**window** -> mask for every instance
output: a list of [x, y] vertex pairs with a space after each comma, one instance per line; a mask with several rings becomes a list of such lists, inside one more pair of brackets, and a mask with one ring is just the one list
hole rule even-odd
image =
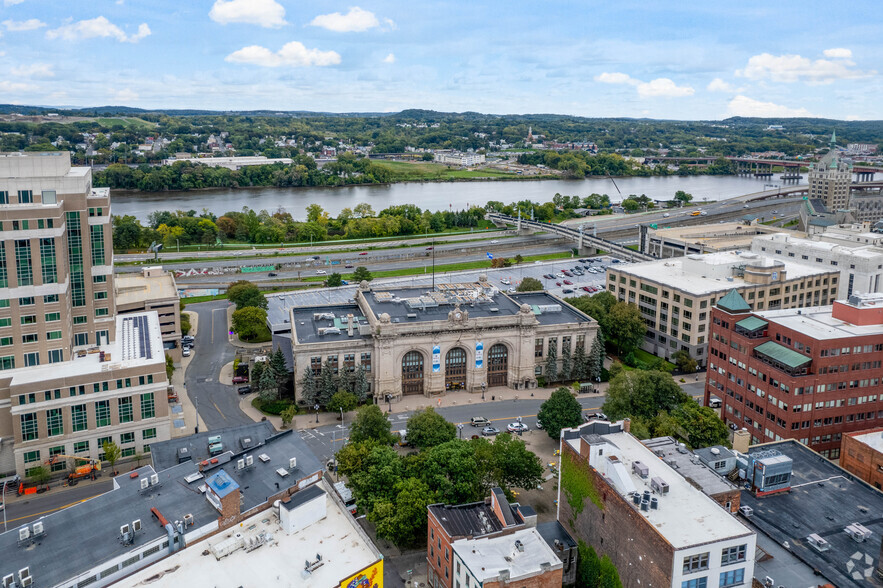
[[40, 248], [42, 279], [44, 284], [57, 283], [57, 274], [56, 251], [54, 238], [44, 238], [40, 240]]
[[74, 325], [85, 324], [88, 322], [88, 318], [85, 316], [74, 316], [73, 319], [73, 323]]
[[543, 357], [543, 353], [544, 343], [542, 338], [535, 338], [535, 357]]
[[57, 196], [55, 190], [42, 190], [42, 204], [57, 204]]
[[23, 335], [22, 336], [22, 342], [26, 344], [29, 343], [33, 343], [38, 341], [38, 335], [36, 334], [25, 334]]
[[107, 308], [96, 308], [95, 311], [95, 316], [98, 317], [104, 316], [108, 316], [109, 312]]
[[127, 432], [121, 434], [120, 439], [121, 444], [125, 444], [134, 443], [135, 439], [135, 432]]
[[703, 577], [682, 582], [682, 588], [707, 588], [707, 577]]
[[62, 331], [50, 331], [52, 332], [47, 332], [47, 340], [54, 340], [61, 339], [62, 337]]
[[[55, 472], [64, 471], [67, 469], [67, 464], [64, 459], [59, 459], [59, 460], [51, 464], [50, 469], [51, 472]], [[66, 453], [64, 444], [61, 446], [57, 446], [49, 448], [49, 454], [50, 458], [57, 455], [62, 455]]]
[[149, 428], [142, 431], [142, 438], [143, 440], [147, 440], [156, 438], [156, 429], [154, 428]]
[[133, 418], [132, 398], [130, 397], [118, 398], [119, 420], [120, 423], [132, 422]]
[[91, 225], [91, 238], [92, 260], [92, 265], [105, 265], [105, 255], [103, 225]]
[[102, 427], [111, 425], [109, 400], [103, 400], [95, 402], [96, 427]]
[[20, 317], [20, 323], [23, 325], [31, 325], [37, 323], [37, 319], [36, 315], [25, 315]]
[[39, 352], [24, 353], [24, 361], [25, 367], [29, 367], [36, 366], [40, 365], [39, 356]]
[[22, 297], [20, 298], [19, 299], [19, 306], [25, 306], [34, 305], [35, 301], [34, 297]]
[[86, 305], [85, 290], [84, 268], [82, 250], [82, 233], [79, 212], [66, 212], [66, 223], [68, 235], [68, 263], [70, 275], [71, 295], [71, 303], [73, 307], [81, 307]]
[[[26, 469], [26, 475], [31, 475], [36, 468], [40, 466], [41, 459], [39, 450], [24, 452], [23, 456]], [[27, 468], [28, 464], [35, 464], [32, 466]]]
[[747, 545], [743, 545], [735, 546], [723, 549], [721, 559], [721, 566], [724, 566], [745, 561]]
[[106, 283], [107, 279], [107, 275], [98, 275], [92, 277], [92, 282], [97, 284], [98, 283]]
[[5, 337], [0, 337], [0, 346], [9, 346], [13, 344], [13, 337], [7, 337], [9, 336]]
[[19, 204], [26, 204], [33, 203], [33, 190], [18, 190]]
[[29, 441], [38, 439], [38, 434], [37, 413], [28, 413], [20, 415], [21, 427], [21, 432], [23, 441]]
[[33, 269], [31, 263], [31, 252], [29, 240], [24, 239], [14, 241], [18, 286], [33, 285]]
[[46, 313], [44, 316], [44, 320], [47, 322], [51, 322], [60, 321], [60, 313], [58, 312], [53, 312], [51, 313]]
[[63, 434], [63, 417], [61, 408], [55, 408], [47, 411], [47, 421], [48, 433], [50, 437]]
[[744, 568], [738, 569], [720, 573], [719, 582], [719, 586], [722, 588], [740, 585], [744, 583]]
[[0, 358], [0, 370], [7, 370], [15, 368], [15, 360], [14, 356], [5, 356]]
[[154, 395], [153, 393], [147, 393], [141, 395], [141, 418], [144, 419], [152, 418], [155, 416]]
[[89, 447], [90, 443], [87, 439], [86, 441], [74, 442], [74, 454], [83, 453], [87, 453], [90, 451]]
[[9, 202], [8, 196], [8, 192], [6, 191], [0, 191], [0, 204], [8, 204]]
[[134, 447], [130, 448], [122, 448], [121, 453], [121, 457], [130, 457], [134, 455], [136, 451]]
[[692, 555], [684, 558], [683, 563], [683, 573], [691, 573], [696, 571], [708, 569], [709, 561], [709, 552], [704, 552], [706, 553]]

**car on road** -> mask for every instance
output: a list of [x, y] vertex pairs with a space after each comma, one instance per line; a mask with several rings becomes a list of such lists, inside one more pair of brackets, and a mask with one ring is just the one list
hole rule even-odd
[[345, 268], [349, 269], [355, 267], [351, 264], [347, 264], [346, 266], [345, 264]]
[[709, 400], [708, 405], [709, 407], [714, 408], [720, 408], [722, 405], [722, 401], [718, 398], [712, 396]]
[[481, 432], [482, 436], [494, 436], [500, 433], [500, 431], [498, 428], [491, 426], [487, 426], [483, 428]]
[[522, 433], [529, 430], [529, 426], [522, 422], [514, 422], [507, 425], [507, 430], [511, 433]]
[[365, 251], [358, 253], [359, 256], [366, 256], [368, 253]]
[[430, 246], [428, 247], [426, 247], [425, 250], [428, 251], [434, 250], [434, 247]]
[[248, 378], [247, 376], [243, 376], [239, 375], [241, 376], [234, 376], [232, 379], [232, 383], [235, 384], [247, 383], [248, 382]]
[[779, 212], [778, 210], [774, 210], [773, 209], [772, 214], [778, 214]]
[[325, 275], [328, 273], [324, 270], [323, 270], [319, 269], [321, 270], [316, 270], [316, 274], [319, 275]]
[[587, 422], [595, 419], [600, 420], [609, 421], [608, 417], [602, 412], [596, 412], [592, 413], [588, 413], [584, 415], [584, 420]]
[[496, 240], [493, 240], [489, 243], [493, 244], [497, 244], [500, 242]]
[[671, 216], [670, 215], [669, 213], [664, 213], [663, 216], [663, 218], [667, 218]]
[[487, 418], [483, 417], [472, 417], [470, 422], [473, 427], [485, 426], [489, 426], [490, 422]]
[[269, 272], [268, 275], [270, 277], [274, 277], [278, 276], [278, 273], [276, 272]]
[[237, 391], [239, 395], [243, 395], [250, 394], [252, 391], [251, 387], [247, 385], [248, 386], [244, 386], [237, 388]]
[[749, 207], [748, 203], [747, 205], [746, 203], [744, 206], [743, 204], [743, 209], [748, 209]]

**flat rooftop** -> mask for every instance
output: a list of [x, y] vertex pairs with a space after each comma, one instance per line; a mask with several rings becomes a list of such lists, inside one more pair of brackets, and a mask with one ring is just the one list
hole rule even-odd
[[609, 267], [608, 272], [634, 276], [668, 286], [695, 296], [700, 296], [742, 288], [761, 287], [765, 285], [746, 282], [743, 278], [733, 275], [732, 269], [738, 266], [770, 267], [775, 263], [781, 263], [788, 282], [808, 277], [839, 273], [839, 270], [826, 269], [784, 261], [774, 260], [755, 253], [730, 251], [712, 253], [629, 264], [624, 267]]
[[[65, 362], [13, 369], [3, 372], [2, 377], [12, 377], [11, 386], [38, 382], [56, 380], [63, 377], [71, 377], [104, 372], [155, 363], [165, 364], [165, 359], [161, 332], [157, 313], [153, 311], [120, 315], [115, 318], [116, 338], [113, 342], [99, 346], [91, 346], [84, 357], [77, 357], [75, 351], [73, 359]], [[100, 361], [102, 351], [105, 355], [105, 361]]]
[[449, 505], [439, 504], [429, 505], [428, 509], [433, 515], [448, 535], [452, 537], [463, 536], [480, 536], [498, 532], [503, 529], [503, 525], [494, 513], [490, 502], [479, 502], [457, 505]]
[[684, 448], [672, 437], [662, 437], [646, 440], [642, 443], [659, 458], [668, 463], [683, 477], [689, 481], [693, 481], [705, 494], [712, 495], [732, 491], [738, 489], [733, 483], [721, 476], [699, 459], [694, 459], [694, 453]]
[[[787, 243], [818, 252], [840, 252], [853, 256], [871, 259], [883, 256], [883, 248], [875, 245], [852, 241], [834, 240], [819, 240], [799, 237], [795, 235], [780, 233], [758, 237], [756, 241], [760, 246], [772, 247], [777, 243]], [[829, 234], [825, 233], [815, 237], [822, 239], [832, 239]], [[770, 250], [761, 253], [765, 255], [772, 255]]]
[[[293, 309], [291, 314], [298, 343], [320, 343], [361, 339], [360, 325], [368, 326], [368, 322], [359, 306], [354, 304], [333, 305], [310, 307], [298, 307]], [[352, 337], [348, 333], [348, 317], [351, 313], [353, 317]]]
[[[548, 564], [553, 569], [560, 569], [563, 565], [558, 557], [535, 528], [530, 528], [502, 536], [473, 539], [460, 539], [452, 543], [453, 550], [476, 579], [483, 583], [499, 578], [500, 571], [509, 571], [509, 581], [513, 582], [543, 573], [542, 564]], [[523, 550], [516, 548], [515, 542], [520, 541]]]
[[175, 280], [171, 273], [166, 273], [148, 276], [132, 273], [117, 274], [114, 278], [115, 295], [116, 305], [121, 306], [150, 301], [170, 299], [177, 299], [178, 295]]
[[151, 443], [150, 448], [150, 454], [154, 468], [161, 471], [179, 464], [178, 457], [180, 449], [186, 448], [186, 453], [194, 463], [210, 458], [208, 451], [208, 438], [219, 436], [225, 451], [230, 450], [238, 453], [266, 442], [266, 441], [278, 433], [269, 421], [262, 421], [239, 426], [213, 430], [166, 441]]
[[[322, 488], [326, 495], [326, 517], [290, 535], [282, 530], [275, 515], [265, 511], [245, 520], [236, 530], [249, 537], [265, 533], [273, 537], [266, 544], [250, 552], [239, 549], [219, 560], [212, 555], [202, 555], [233, 535], [233, 530], [198, 542], [116, 583], [116, 586], [142, 587], [146, 585], [169, 586], [268, 586], [318, 588], [337, 586], [344, 580], [369, 566], [382, 557], [371, 545], [360, 537], [356, 522], [348, 512], [337, 504], [331, 496], [333, 489], [323, 480], [315, 486]], [[305, 579], [302, 575], [305, 560], [314, 560], [318, 553], [324, 563]]]
[[831, 305], [798, 309], [789, 309], [755, 312], [755, 315], [767, 321], [796, 331], [818, 340], [831, 340], [883, 334], [883, 325], [854, 325], [833, 317]]
[[[611, 476], [605, 476], [610, 486], [618, 491], [631, 503], [631, 497], [622, 491], [631, 486], [639, 492], [651, 491], [650, 481], [654, 478], [661, 478], [669, 485], [669, 491], [664, 494], [652, 494], [660, 500], [658, 510], [638, 511], [677, 550], [704, 543], [748, 535], [752, 532], [723, 509], [716, 502], [692, 485], [680, 472], [673, 469], [631, 434], [623, 432], [612, 432], [604, 435], [593, 434], [565, 440], [579, 453], [581, 444], [591, 439], [592, 444], [603, 441], [614, 447], [605, 452], [604, 460], [614, 455], [625, 466], [618, 471], [627, 478], [620, 484]], [[648, 468], [650, 474], [644, 479], [632, 470], [632, 464], [637, 461]], [[579, 428], [585, 427], [591, 431], [591, 422]]]
[[[751, 507], [754, 511], [750, 520], [753, 525], [780, 545], [788, 544], [791, 552], [813, 569], [818, 569], [826, 579], [836, 586], [871, 586], [870, 578], [879, 558], [883, 533], [883, 494], [843, 469], [793, 439], [750, 447], [749, 454], [774, 448], [793, 460], [791, 491], [758, 498], [748, 491], [742, 491], [741, 505]], [[842, 530], [856, 521], [872, 531], [871, 538], [862, 543], [855, 542]], [[808, 545], [806, 538], [811, 534], [818, 534], [829, 543], [830, 549], [821, 553]]]
[[[182, 520], [185, 514], [193, 514], [195, 529], [217, 520], [218, 512], [198, 489], [210, 476], [222, 469], [240, 486], [243, 512], [265, 502], [280, 491], [276, 486], [286, 487], [322, 469], [317, 459], [299, 436], [291, 430], [277, 435], [248, 453], [254, 456], [254, 467], [237, 472], [235, 460], [230, 462], [230, 453], [219, 457], [219, 463], [204, 471], [202, 476], [190, 477], [198, 472], [197, 462], [187, 462], [160, 470], [147, 465], [136, 470], [138, 477], [130, 478], [129, 474], [114, 477], [114, 489], [86, 501], [42, 517], [46, 535], [31, 548], [24, 549], [18, 546], [19, 528], [10, 523], [8, 532], [0, 534], [0, 577], [29, 565], [38, 586], [53, 586], [87, 571], [150, 541], [168, 535], [154, 519], [150, 509], [155, 507], [169, 520]], [[119, 539], [119, 527], [138, 519], [142, 521], [142, 531], [138, 533], [134, 546], [123, 546]], [[139, 481], [155, 473], [159, 474], [160, 484], [142, 492]], [[297, 457], [297, 467], [283, 479], [276, 470], [281, 467], [287, 468], [290, 457]], [[265, 453], [269, 459], [265, 462], [257, 457]], [[88, 535], [88, 548], [84, 549], [83, 541]]]
[[879, 428], [874, 430], [858, 434], [850, 434], [849, 436], [855, 440], [866, 445], [879, 452], [883, 452], [883, 428]]
[[[653, 231], [653, 236], [660, 239], [667, 239], [680, 240], [718, 250], [735, 249], [740, 248], [749, 249], [753, 238], [760, 235], [766, 235], [772, 232], [780, 232], [781, 229], [764, 225], [754, 225], [744, 222], [726, 222], [724, 223], [668, 227]], [[805, 233], [795, 231], [794, 236], [805, 237]]]

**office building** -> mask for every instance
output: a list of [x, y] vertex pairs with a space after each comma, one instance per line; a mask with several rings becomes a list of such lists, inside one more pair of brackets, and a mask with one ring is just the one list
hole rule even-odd
[[883, 425], [876, 428], [864, 431], [847, 433], [843, 436], [840, 459], [840, 467], [854, 474], [879, 490], [883, 488]]
[[[667, 258], [695, 254], [712, 253], [720, 251], [747, 250], [751, 248], [752, 241], [756, 236], [780, 233], [783, 229], [757, 223], [754, 215], [748, 215], [750, 220], [701, 225], [685, 225], [655, 229], [647, 228], [647, 238], [643, 245], [643, 252], [659, 258]], [[790, 232], [797, 237], [806, 237], [804, 233]]]
[[703, 366], [707, 364], [706, 349], [709, 338], [710, 311], [715, 302], [728, 291], [735, 288], [756, 310], [790, 308], [831, 303], [838, 293], [839, 272], [838, 268], [826, 269], [775, 259], [749, 252], [728, 251], [623, 265], [611, 265], [607, 271], [607, 289], [620, 300], [636, 303], [647, 325], [647, 333], [641, 348], [657, 356], [668, 358], [678, 350], [685, 350]]
[[181, 340], [180, 301], [174, 275], [170, 272], [165, 271], [160, 267], [147, 267], [138, 272], [116, 274], [114, 281], [115, 295], [118, 314], [124, 314], [151, 311], [157, 312], [164, 347], [175, 360], [179, 360], [180, 349], [176, 343]]
[[755, 534], [715, 501], [705, 495], [675, 469], [629, 433], [629, 420], [613, 423], [595, 420], [576, 428], [562, 430], [557, 519], [574, 537], [594, 547], [599, 556], [608, 556], [617, 569], [623, 586], [669, 586], [673, 588], [715, 588], [750, 585], [754, 574]]
[[852, 163], [842, 157], [836, 147], [834, 134], [832, 134], [829, 152], [816, 163], [810, 165], [808, 173], [809, 193], [809, 198], [822, 200], [826, 208], [831, 211], [850, 208], [850, 186], [852, 179]]
[[847, 300], [837, 300], [827, 306], [760, 311], [752, 311], [749, 304], [735, 290], [718, 300], [713, 309], [705, 393], [706, 401], [713, 394], [722, 400], [721, 417], [735, 428], [746, 428], [755, 443], [794, 438], [830, 459], [839, 459], [842, 434], [877, 427], [883, 422], [883, 390], [881, 386], [883, 349], [883, 294], [854, 294]]
[[466, 284], [439, 284], [433, 292], [423, 288], [374, 289], [365, 281], [355, 292], [353, 302], [288, 308], [296, 398], [303, 400], [302, 380], [307, 370], [314, 376], [329, 365], [335, 373], [364, 373], [373, 396], [380, 401], [413, 394], [428, 396], [461, 389], [476, 392], [498, 386], [520, 389], [533, 389], [542, 375], [550, 349], [554, 349], [560, 364], [565, 351], [572, 354], [581, 346], [587, 353], [597, 333], [597, 322], [559, 299], [545, 292], [506, 294], [500, 292], [482, 276], [479, 282]]

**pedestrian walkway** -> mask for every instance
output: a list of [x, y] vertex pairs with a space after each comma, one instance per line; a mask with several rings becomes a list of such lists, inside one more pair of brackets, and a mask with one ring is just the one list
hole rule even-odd
[[[194, 434], [198, 423], [200, 430], [208, 430], [205, 424], [198, 415], [195, 407], [187, 392], [186, 385], [186, 371], [192, 360], [199, 354], [199, 350], [194, 347], [190, 356], [182, 358], [181, 366], [174, 370], [170, 383], [178, 394], [178, 403], [170, 406], [171, 417], [171, 437], [176, 438]], [[189, 312], [191, 328], [189, 334], [195, 336], [198, 328], [198, 312]]]

